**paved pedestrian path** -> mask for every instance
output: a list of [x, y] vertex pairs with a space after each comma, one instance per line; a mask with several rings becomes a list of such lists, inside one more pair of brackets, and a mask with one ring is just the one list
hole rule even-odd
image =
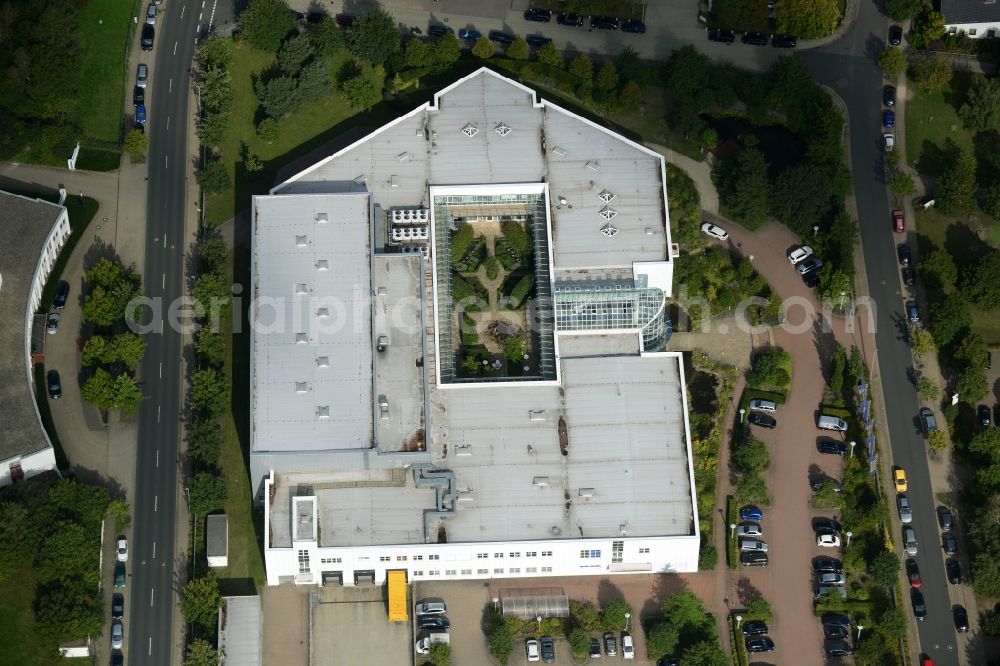
[[667, 162], [678, 168], [691, 178], [699, 195], [702, 209], [716, 215], [719, 213], [719, 200], [717, 191], [711, 177], [711, 167], [707, 161], [694, 159], [661, 145], [649, 143], [647, 147], [661, 154]]

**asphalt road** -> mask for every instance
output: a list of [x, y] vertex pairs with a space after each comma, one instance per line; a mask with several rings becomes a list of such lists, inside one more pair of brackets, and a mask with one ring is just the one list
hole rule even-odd
[[[884, 394], [894, 464], [906, 470], [918, 548], [917, 560], [922, 577], [922, 589], [928, 611], [926, 620], [918, 624], [921, 651], [932, 657], [936, 665], [958, 665], [957, 640], [952, 617], [934, 498], [928, 468], [928, 448], [918, 426], [917, 417], [920, 401], [910, 375], [914, 363], [906, 335], [905, 299], [895, 245], [904, 239], [892, 231], [881, 141], [881, 97], [884, 81], [873, 57], [884, 48], [889, 19], [879, 14], [874, 1], [863, 0], [857, 22], [844, 38], [824, 48], [799, 54], [820, 82], [838, 91], [848, 106], [851, 133], [850, 147], [861, 239], [870, 292], [877, 305], [875, 351]], [[890, 513], [895, 513], [895, 495], [886, 498]], [[909, 599], [901, 599], [901, 608], [911, 613]], [[873, 350], [864, 350], [870, 360]]]
[[[176, 603], [176, 581], [183, 578], [175, 573], [175, 566], [183, 566], [183, 559], [174, 562], [179, 468], [178, 457], [182, 382], [180, 362], [182, 355], [180, 334], [165, 322], [155, 331], [146, 335], [147, 350], [139, 373], [148, 399], [140, 407], [133, 511], [134, 521], [131, 564], [130, 597], [131, 610], [127, 636], [130, 663], [148, 666], [170, 666], [174, 641], [172, 622]], [[149, 140], [145, 264], [143, 274], [145, 296], [161, 301], [163, 313], [182, 293], [186, 194], [189, 76], [201, 6], [189, 0], [172, 0], [156, 24], [155, 64], [147, 98]]]

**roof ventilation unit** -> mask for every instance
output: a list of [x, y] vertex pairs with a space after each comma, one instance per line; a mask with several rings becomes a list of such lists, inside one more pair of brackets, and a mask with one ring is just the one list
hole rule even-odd
[[463, 134], [470, 138], [474, 137], [479, 131], [477, 127], [470, 123], [461, 129]]
[[598, 194], [598, 198], [604, 202], [609, 203], [616, 198], [615, 194], [606, 189], [605, 189], [600, 193]]
[[317, 223], [329, 223], [329, 217], [328, 213], [324, 212], [316, 213], [315, 219]]
[[308, 285], [304, 283], [297, 283], [295, 287], [295, 293], [298, 295], [307, 295], [309, 292]]
[[318, 271], [329, 271], [329, 260], [325, 259], [317, 260], [316, 267]]
[[533, 478], [533, 484], [535, 487], [542, 488], [549, 486], [549, 476], [537, 476]]
[[610, 238], [615, 236], [619, 232], [618, 228], [614, 226], [609, 223], [607, 223], [601, 227], [600, 232], [606, 236]]
[[600, 170], [600, 164], [596, 161], [586, 161], [586, 167], [591, 170], [596, 172]]
[[612, 220], [617, 214], [618, 214], [616, 210], [606, 206], [599, 213], [602, 217], [608, 221]]
[[296, 344], [305, 344], [308, 342], [308, 338], [307, 334], [303, 332], [298, 332], [300, 333], [296, 333]]
[[304, 394], [308, 392], [308, 382], [295, 382], [295, 392], [300, 394]]
[[551, 526], [550, 533], [554, 536], [560, 536], [561, 534], [561, 528], [557, 526], [553, 526], [552, 528]]
[[308, 247], [308, 237], [305, 235], [296, 235], [296, 245], [299, 247]]
[[564, 197], [560, 196], [558, 199], [560, 205], [566, 205], [568, 204], [568, 200]]
[[319, 406], [316, 411], [317, 417], [321, 419], [330, 419], [330, 410], [329, 406], [323, 405], [325, 406]]
[[512, 131], [510, 127], [505, 125], [505, 123], [501, 122], [494, 128], [495, 132], [501, 136], [504, 137]]
[[330, 367], [330, 363], [329, 356], [318, 356], [316, 362], [318, 367], [322, 368], [326, 368]]
[[564, 157], [567, 153], [566, 149], [559, 146], [554, 146], [552, 151], [556, 156], [560, 157]]
[[405, 151], [397, 155], [397, 159], [401, 162], [403, 162], [408, 161], [408, 160], [410, 156], [408, 152]]
[[387, 348], [389, 343], [388, 336], [384, 335], [380, 335], [377, 339], [377, 343], [376, 348], [378, 352], [383, 352]]
[[578, 490], [578, 495], [582, 498], [592, 498], [596, 496], [596, 490], [593, 488], [582, 488]]
[[330, 309], [327, 307], [322, 307], [317, 310], [317, 317], [324, 319], [330, 317]]
[[529, 420], [534, 422], [537, 421], [546, 421], [546, 415], [545, 410], [529, 410]]

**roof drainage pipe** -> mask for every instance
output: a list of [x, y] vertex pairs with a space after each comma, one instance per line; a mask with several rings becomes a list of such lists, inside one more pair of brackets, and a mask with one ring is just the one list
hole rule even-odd
[[438, 469], [431, 465], [413, 465], [414, 482], [417, 487], [434, 487], [436, 494], [435, 508], [423, 510], [424, 543], [431, 543], [430, 534], [430, 522], [435, 518], [446, 518], [456, 513], [456, 481], [454, 473], [450, 470]]

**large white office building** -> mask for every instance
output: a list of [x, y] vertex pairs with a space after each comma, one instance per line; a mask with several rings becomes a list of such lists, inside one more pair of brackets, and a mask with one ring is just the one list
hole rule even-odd
[[666, 309], [673, 273], [664, 162], [658, 154], [536, 96], [532, 90], [483, 68], [439, 92], [434, 99], [253, 200], [251, 477], [256, 501], [265, 507], [265, 554], [268, 583], [337, 584], [382, 583], [388, 570], [406, 569], [411, 581], [696, 571], [699, 543], [683, 362], [679, 354], [662, 351], [671, 331]]

